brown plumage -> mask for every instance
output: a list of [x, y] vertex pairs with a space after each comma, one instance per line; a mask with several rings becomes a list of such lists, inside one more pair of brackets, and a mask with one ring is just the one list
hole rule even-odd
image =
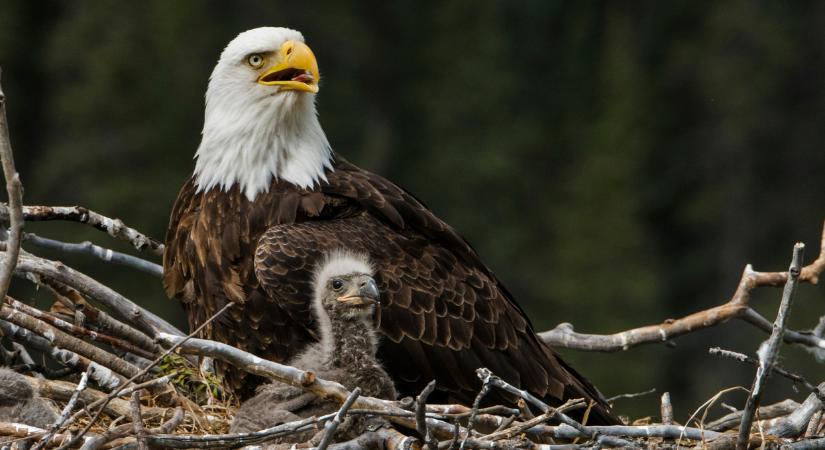
[[[482, 365], [512, 383], [557, 404], [567, 398], [584, 397], [598, 401], [592, 418], [602, 422], [615, 421], [597, 390], [538, 339], [528, 319], [493, 273], [486, 267], [468, 243], [413, 196], [382, 177], [358, 168], [337, 155], [333, 169], [326, 173], [327, 182], [308, 190], [275, 179], [269, 190], [250, 202], [235, 186], [225, 192], [216, 188], [197, 194], [192, 178], [184, 185], [175, 204], [166, 243], [164, 282], [168, 295], [181, 299], [193, 328], [230, 301], [244, 306], [232, 310], [206, 328], [205, 337], [222, 341], [276, 361], [284, 361], [308, 343], [316, 340], [316, 328], [310, 312], [312, 269], [323, 253], [342, 247], [365, 253], [374, 261], [383, 305], [375, 320], [384, 337], [380, 355], [404, 396], [415, 394], [431, 379], [438, 379], [438, 387], [456, 401], [471, 402], [480, 384], [473, 371]], [[242, 396], [251, 394], [253, 387], [241, 373], [229, 372], [228, 376]]]
[[[197, 152], [194, 175], [184, 185], [173, 208], [164, 257], [164, 283], [168, 296], [181, 299], [192, 327], [196, 327], [229, 302], [239, 305], [205, 328], [204, 335], [273, 360], [285, 361], [318, 339], [318, 327], [310, 312], [312, 270], [324, 254], [340, 247], [370, 256], [383, 303], [374, 320], [383, 337], [379, 354], [402, 395], [414, 395], [433, 378], [439, 388], [432, 400], [471, 402], [480, 386], [474, 370], [485, 366], [509, 382], [556, 404], [570, 398], [584, 397], [596, 403], [591, 415], [593, 422], [615, 422], [599, 392], [539, 340], [524, 312], [468, 243], [413, 196], [386, 179], [356, 167], [332, 152], [315, 110], [319, 76], [317, 61], [297, 30], [264, 27], [243, 32], [226, 47], [211, 76], [207, 91], [203, 136]], [[230, 387], [244, 397], [253, 394], [256, 382], [240, 372], [225, 367]]]

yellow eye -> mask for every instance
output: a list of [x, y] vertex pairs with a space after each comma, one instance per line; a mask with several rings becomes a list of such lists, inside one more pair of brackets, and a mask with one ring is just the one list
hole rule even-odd
[[251, 54], [247, 59], [247, 63], [253, 68], [258, 69], [262, 67], [264, 63], [265, 59], [264, 58], [261, 54]]

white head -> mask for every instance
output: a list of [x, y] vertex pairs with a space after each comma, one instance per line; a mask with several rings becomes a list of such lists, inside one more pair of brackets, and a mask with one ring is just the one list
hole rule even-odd
[[318, 91], [319, 73], [315, 57], [298, 31], [282, 28], [265, 27], [244, 31], [227, 45], [212, 73], [206, 95], [205, 119], [201, 143], [197, 151], [195, 173], [197, 189], [203, 191], [213, 188], [227, 190], [237, 183], [248, 199], [252, 200], [259, 193], [267, 191], [274, 177], [302, 187], [308, 187], [325, 180], [325, 170], [331, 168], [332, 151], [318, 120], [314, 102]]

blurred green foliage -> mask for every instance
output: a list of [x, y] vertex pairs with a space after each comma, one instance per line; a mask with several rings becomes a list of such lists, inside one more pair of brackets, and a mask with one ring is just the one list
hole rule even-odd
[[[0, 55], [14, 147], [29, 204], [80, 204], [121, 219], [153, 236], [162, 237], [177, 190], [192, 169], [203, 115], [203, 96], [210, 71], [224, 45], [240, 31], [265, 24], [299, 28], [318, 57], [323, 77], [318, 103], [321, 119], [336, 152], [407, 187], [466, 236], [524, 306], [539, 330], [567, 320], [583, 332], [613, 332], [677, 316], [722, 302], [732, 293], [745, 262], [767, 271], [787, 268], [794, 240], [809, 242], [809, 260], [816, 250], [825, 212], [825, 2], [563, 1], [335, 2], [235, 1], [50, 1], [0, 0]], [[565, 352], [565, 356], [609, 395], [652, 388], [671, 391], [678, 414], [685, 415], [722, 387], [750, 383], [752, 369], [707, 357], [706, 348], [715, 344], [751, 353], [763, 336], [750, 327], [734, 323], [675, 340], [677, 347], [651, 346], [611, 355]], [[157, 279], [73, 256], [69, 262], [182, 325], [180, 308], [165, 299]], [[795, 327], [812, 327], [822, 312], [822, 288], [804, 287], [791, 318]], [[100, 234], [72, 224], [45, 224], [29, 228], [65, 240], [91, 239], [118, 249], [127, 249]], [[784, 364], [821, 381], [821, 369], [805, 352], [788, 348]], [[656, 414], [658, 395], [618, 404], [619, 411], [634, 415]], [[754, 299], [755, 307], [772, 318], [780, 292], [766, 290]], [[792, 394], [783, 381], [773, 381], [770, 400]]]

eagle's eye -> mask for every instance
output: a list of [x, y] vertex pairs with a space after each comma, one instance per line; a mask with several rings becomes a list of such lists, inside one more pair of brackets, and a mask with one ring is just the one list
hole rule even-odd
[[342, 281], [338, 279], [334, 279], [331, 284], [333, 289], [335, 290], [339, 290], [343, 287], [343, 283]]
[[258, 69], [262, 67], [265, 61], [264, 55], [258, 54], [252, 54], [247, 57], [247, 62], [249, 66], [255, 69]]

